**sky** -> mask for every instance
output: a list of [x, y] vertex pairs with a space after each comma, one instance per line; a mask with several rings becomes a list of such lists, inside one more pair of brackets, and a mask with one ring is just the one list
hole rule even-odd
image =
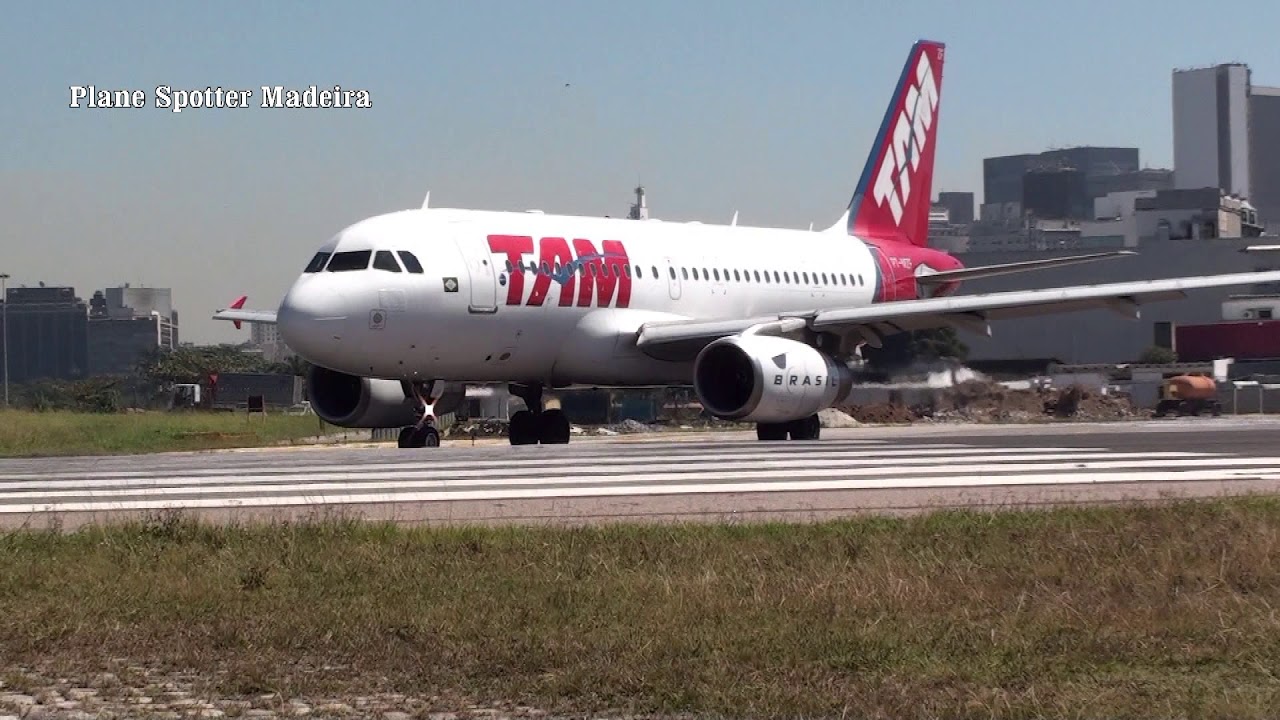
[[[273, 309], [318, 246], [345, 226], [372, 215], [420, 205], [427, 190], [434, 206], [624, 216], [637, 181], [645, 184], [653, 217], [723, 223], [739, 211], [741, 224], [799, 228], [832, 223], [846, 207], [911, 43], [923, 37], [947, 42], [934, 190], [971, 190], [981, 196], [981, 158], [1085, 144], [1137, 146], [1146, 167], [1172, 166], [1171, 70], [1229, 62], [1247, 62], [1258, 85], [1280, 85], [1279, 2], [1241, 0], [1229, 16], [1216, 16], [1202, 0], [1045, 2], [1032, 0], [858, 2], [661, 0], [631, 3], [567, 0], [492, 2], [94, 2], [7, 5], [0, 40], [0, 271], [19, 284], [70, 284], [87, 300], [95, 289], [127, 283], [173, 288], [184, 342], [229, 342], [249, 335], [208, 317], [242, 293], [253, 307]], [[368, 90], [369, 109], [263, 109], [261, 85], [312, 86]], [[153, 107], [157, 85], [254, 89], [250, 108], [169, 110]], [[69, 108], [71, 85], [146, 91], [145, 109]]]

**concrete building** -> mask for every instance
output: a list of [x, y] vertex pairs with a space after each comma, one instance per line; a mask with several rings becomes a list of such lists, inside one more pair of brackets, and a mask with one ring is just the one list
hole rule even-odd
[[[19, 384], [42, 379], [73, 379], [86, 376], [88, 367], [86, 326], [87, 320], [86, 306], [71, 287], [8, 287], [5, 299], [7, 310], [0, 314], [0, 323], [7, 322], [9, 382]], [[4, 370], [0, 366], [0, 380]]]
[[264, 359], [273, 362], [281, 361], [293, 354], [280, 336], [277, 325], [268, 323], [250, 323], [250, 346], [262, 352]]
[[90, 302], [88, 328], [89, 370], [92, 375], [122, 375], [134, 373], [138, 363], [148, 352], [157, 348], [173, 349], [179, 345], [178, 314], [172, 307], [172, 291], [168, 288], [138, 288], [124, 285], [95, 292]]
[[1179, 188], [1215, 187], [1246, 198], [1251, 196], [1248, 103], [1250, 71], [1244, 64], [1225, 64], [1212, 67], [1173, 71], [1172, 82], [1175, 186]]
[[1136, 182], [1144, 179], [1140, 174], [1139, 152], [1137, 148], [1083, 146], [1052, 150], [1036, 154], [1022, 154], [984, 159], [984, 200], [983, 217], [987, 217], [986, 204], [1004, 205], [1024, 203], [1024, 184], [1027, 173], [1035, 171], [1076, 170], [1083, 174], [1085, 192], [1090, 199], [1114, 190], [1140, 188], [1124, 186], [1117, 178], [1127, 177]]
[[1252, 86], [1249, 101], [1250, 163], [1250, 177], [1252, 193], [1249, 199], [1257, 209], [1264, 225], [1273, 233], [1280, 233], [1280, 88]]
[[963, 225], [972, 223], [975, 218], [975, 203], [974, 192], [940, 192], [938, 198], [938, 205], [944, 207], [948, 210], [950, 224]]

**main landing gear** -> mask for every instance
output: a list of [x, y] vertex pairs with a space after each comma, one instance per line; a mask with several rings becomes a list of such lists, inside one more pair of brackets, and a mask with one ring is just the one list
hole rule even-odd
[[443, 382], [435, 381], [425, 382], [415, 381], [408, 384], [411, 392], [419, 404], [422, 416], [416, 424], [402, 428], [398, 438], [398, 447], [406, 448], [438, 447], [440, 443], [440, 436], [435, 424], [434, 405], [442, 397], [445, 387]]
[[527, 409], [516, 412], [511, 416], [509, 426], [510, 445], [553, 444], [568, 444], [570, 437], [570, 425], [566, 415], [559, 409], [543, 410], [543, 386], [537, 383], [525, 384], [511, 383], [509, 387], [511, 394], [524, 400]]
[[818, 440], [820, 436], [821, 425], [818, 415], [814, 414], [805, 418], [783, 423], [757, 423], [757, 436], [759, 441], [778, 441], [787, 440], [789, 435], [791, 440]]

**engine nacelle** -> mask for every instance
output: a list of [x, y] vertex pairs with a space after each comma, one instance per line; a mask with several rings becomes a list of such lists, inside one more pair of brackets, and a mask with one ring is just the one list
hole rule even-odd
[[[343, 427], [370, 428], [400, 427], [416, 423], [420, 416], [417, 402], [406, 395], [404, 386], [400, 381], [359, 377], [313, 365], [308, 374], [307, 382], [309, 399], [313, 410], [326, 422]], [[465, 398], [465, 385], [450, 383], [434, 407], [434, 414], [438, 416], [455, 410]]]
[[746, 335], [721, 338], [707, 345], [697, 356], [694, 366], [694, 389], [705, 409], [711, 414], [721, 419], [753, 422], [778, 423], [801, 419], [836, 404], [848, 396], [854, 378], [847, 367], [809, 345], [776, 336]]

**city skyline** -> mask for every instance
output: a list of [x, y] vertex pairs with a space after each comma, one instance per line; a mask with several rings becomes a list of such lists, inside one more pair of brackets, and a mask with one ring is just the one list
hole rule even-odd
[[[0, 109], [7, 132], [0, 179], [6, 252], [0, 267], [17, 284], [66, 284], [78, 290], [128, 282], [174, 288], [185, 338], [198, 342], [243, 341], [249, 335], [207, 318], [242, 292], [258, 307], [273, 307], [315, 248], [347, 224], [376, 213], [417, 206], [430, 189], [434, 205], [623, 217], [636, 180], [648, 186], [654, 217], [725, 222], [738, 210], [742, 224], [791, 227], [826, 226], [848, 201], [906, 49], [920, 36], [948, 43], [935, 191], [971, 191], [982, 201], [982, 157], [1082, 145], [1138, 146], [1144, 167], [1172, 167], [1171, 74], [1174, 69], [1244, 61], [1260, 84], [1280, 84], [1280, 65], [1265, 31], [1280, 22], [1280, 8], [1245, 2], [1250, 19], [1225, 38], [1196, 36], [1197, 44], [1171, 41], [1199, 23], [1201, 6], [1170, 2], [1158, 15], [1137, 4], [1081, 3], [1067, 20], [1050, 4], [990, 3], [980, 13], [938, 2], [891, 9], [808, 2], [786, 8], [745, 2], [729, 17], [705, 7], [659, 2], [627, 12], [567, 1], [545, 9], [513, 3], [352, 7], [319, 3], [238, 6], [239, 11], [148, 2], [119, 7], [51, 3], [17, 9], [0, 35], [14, 56], [39, 62], [8, 65], [14, 101]], [[374, 106], [366, 110], [96, 110], [68, 108], [68, 88], [79, 83], [103, 88], [317, 86], [368, 89]], [[1038, 27], [1077, 38], [1046, 51]], [[135, 38], [137, 53], [118, 53], [121, 37]]]

